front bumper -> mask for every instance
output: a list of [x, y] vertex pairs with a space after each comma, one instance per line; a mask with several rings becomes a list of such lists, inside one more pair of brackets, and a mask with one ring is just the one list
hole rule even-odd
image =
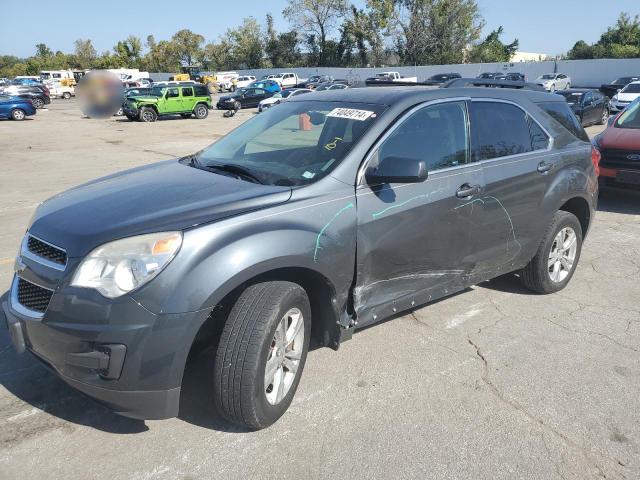
[[631, 102], [620, 103], [622, 102], [610, 102], [609, 104], [610, 110], [611, 112], [616, 113], [620, 112], [626, 108], [629, 104]]
[[137, 117], [139, 113], [138, 109], [133, 105], [126, 103], [122, 105], [122, 107], [124, 115], [133, 117]]
[[163, 419], [178, 415], [182, 375], [193, 338], [199, 326], [206, 318], [206, 312], [155, 315], [130, 297], [108, 300], [93, 290], [67, 288], [67, 292], [55, 291], [44, 315], [40, 319], [27, 315], [21, 305], [14, 305], [16, 295], [10, 295], [0, 309], [8, 328], [16, 351], [21, 352], [28, 350], [46, 366], [68, 384], [122, 415], [140, 419]]

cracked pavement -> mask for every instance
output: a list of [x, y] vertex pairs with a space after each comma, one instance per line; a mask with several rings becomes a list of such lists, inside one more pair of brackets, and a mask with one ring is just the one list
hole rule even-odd
[[[211, 352], [206, 352], [189, 365], [179, 419], [139, 422], [117, 416], [67, 387], [27, 355], [17, 356], [10, 346], [5, 325], [0, 326], [0, 479], [66, 478], [82, 480], [107, 477], [113, 479], [304, 478], [557, 479], [639, 479], [640, 475], [640, 193], [609, 190], [602, 192], [600, 209], [584, 248], [578, 269], [567, 289], [552, 296], [531, 295], [510, 274], [356, 333], [337, 353], [324, 348], [310, 353], [300, 387], [288, 413], [270, 429], [247, 433], [222, 422], [214, 413], [206, 393], [211, 374]], [[34, 205], [58, 191], [112, 171], [193, 152], [252, 115], [249, 111], [227, 120], [214, 110], [207, 120], [164, 120], [152, 125], [81, 119], [73, 102], [57, 102], [31, 122], [0, 122], [0, 144], [4, 153], [0, 183], [0, 291], [8, 289], [15, 253]]]

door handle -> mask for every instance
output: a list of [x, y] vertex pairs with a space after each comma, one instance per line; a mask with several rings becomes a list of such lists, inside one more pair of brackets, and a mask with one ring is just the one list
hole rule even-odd
[[456, 198], [467, 198], [477, 194], [480, 192], [480, 185], [471, 185], [467, 183], [460, 186], [456, 193]]
[[542, 162], [539, 163], [537, 167], [537, 171], [541, 173], [545, 173], [549, 171], [553, 168], [553, 164], [542, 161]]

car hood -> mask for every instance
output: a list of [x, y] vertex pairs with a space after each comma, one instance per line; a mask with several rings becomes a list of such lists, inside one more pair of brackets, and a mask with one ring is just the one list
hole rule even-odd
[[617, 100], [619, 101], [626, 102], [630, 102], [634, 100], [640, 96], [640, 93], [624, 93], [618, 92], [617, 96]]
[[110, 241], [134, 235], [163, 231], [180, 230], [250, 211], [261, 209], [288, 201], [291, 195], [290, 187], [261, 185], [191, 167], [175, 160], [170, 160], [121, 172], [79, 186], [57, 195], [38, 206], [28, 230], [35, 236], [66, 249], [69, 257], [82, 257], [98, 246]]
[[223, 96], [219, 97], [219, 102], [221, 102], [229, 100], [233, 100], [241, 98], [240, 95], [226, 95], [228, 96]]
[[640, 151], [640, 129], [634, 129], [609, 127], [603, 133], [598, 142], [601, 149], [610, 149], [627, 150]]

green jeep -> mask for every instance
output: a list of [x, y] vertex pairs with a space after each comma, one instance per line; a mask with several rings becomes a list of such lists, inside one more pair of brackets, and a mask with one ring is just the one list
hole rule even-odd
[[179, 114], [184, 118], [189, 118], [192, 114], [199, 119], [205, 119], [208, 115], [208, 110], [212, 108], [211, 98], [205, 85], [195, 84], [191, 85], [163, 86], [154, 86], [149, 94], [142, 96], [134, 96], [127, 98], [123, 106], [123, 112], [129, 120], [138, 119], [145, 122], [153, 122], [157, 120], [158, 116]]

